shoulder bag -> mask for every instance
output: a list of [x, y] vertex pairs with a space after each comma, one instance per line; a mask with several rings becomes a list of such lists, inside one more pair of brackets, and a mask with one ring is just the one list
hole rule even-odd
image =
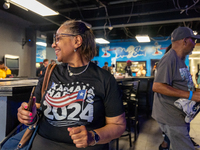
[[[29, 150], [36, 134], [37, 133], [38, 125], [38, 124], [36, 125], [32, 128], [28, 127], [28, 128], [24, 130], [26, 131], [21, 131], [19, 134], [18, 132], [19, 136], [14, 137], [14, 140], [10, 138], [11, 140], [6, 141], [6, 144], [5, 142], [1, 142], [1, 143], [5, 143], [4, 145], [11, 145], [8, 147], [10, 148], [5, 147], [5, 149], [3, 145], [2, 149], [3, 150], [10, 149], [10, 150], [13, 148], [9, 147], [12, 145], [15, 145], [13, 149], [22, 150]], [[47, 89], [50, 77], [51, 77], [51, 74], [56, 65], [57, 64], [51, 65], [50, 63], [47, 68], [45, 74], [42, 86], [41, 93], [41, 99], [42, 99], [44, 94]], [[11, 143], [9, 143], [17, 140], [15, 139], [18, 138], [20, 142], [18, 144], [16, 149], [16, 145]], [[29, 101], [29, 106], [31, 106], [30, 104], [32, 100], [32, 95], [34, 91], [35, 87], [33, 87]], [[36, 122], [36, 124], [41, 116], [40, 114], [37, 114], [37, 118], [38, 118]], [[27, 143], [28, 141], [28, 145]]]

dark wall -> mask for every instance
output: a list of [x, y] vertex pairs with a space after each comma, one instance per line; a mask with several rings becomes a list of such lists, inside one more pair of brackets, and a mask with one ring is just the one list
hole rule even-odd
[[53, 42], [53, 33], [48, 33], [46, 34], [47, 38], [46, 40], [47, 46], [47, 47], [51, 47], [51, 46]]

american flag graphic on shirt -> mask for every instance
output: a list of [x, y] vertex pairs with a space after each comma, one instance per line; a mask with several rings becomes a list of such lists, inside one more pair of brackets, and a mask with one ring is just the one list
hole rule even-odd
[[84, 101], [86, 94], [87, 91], [85, 90], [79, 90], [81, 91], [74, 92], [70, 94], [67, 94], [64, 96], [56, 98], [52, 97], [47, 93], [45, 97], [45, 99], [47, 102], [49, 104], [54, 107], [56, 107], [60, 108], [71, 104], [79, 101]]

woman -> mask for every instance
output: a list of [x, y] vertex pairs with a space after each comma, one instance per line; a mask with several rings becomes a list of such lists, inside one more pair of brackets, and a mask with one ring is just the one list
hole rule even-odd
[[0, 61], [0, 79], [3, 78], [5, 78], [9, 75], [11, 75], [11, 71], [8, 67], [4, 65], [4, 62]]
[[[74, 150], [82, 148], [89, 150], [108, 150], [108, 144], [111, 140], [119, 137], [124, 132], [126, 124], [124, 112], [119, 90], [118, 89], [117, 84], [113, 76], [105, 70], [100, 68], [90, 61], [95, 55], [96, 51], [93, 32], [80, 21], [71, 20], [63, 23], [57, 31], [55, 36], [55, 40], [52, 46], [55, 50], [57, 56], [57, 60], [62, 63], [54, 68], [46, 93], [44, 95], [42, 100], [40, 100], [41, 92], [40, 94], [43, 78], [40, 78], [38, 85], [37, 84], [35, 95], [38, 103], [40, 103], [42, 108], [43, 116], [39, 123], [39, 128], [38, 133], [35, 138], [32, 145], [32, 150], [45, 149]], [[18, 118], [21, 123], [28, 124], [33, 124], [35, 119], [35, 104], [32, 112], [26, 111], [27, 103], [22, 103], [21, 107], [18, 110]]]
[[137, 73], [137, 76], [145, 77], [146, 76], [146, 72], [141, 64], [140, 69]]

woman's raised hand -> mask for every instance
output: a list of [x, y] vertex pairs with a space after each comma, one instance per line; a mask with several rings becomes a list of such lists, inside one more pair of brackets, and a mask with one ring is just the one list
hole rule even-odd
[[18, 109], [17, 117], [18, 117], [19, 122], [24, 123], [22, 124], [28, 125], [32, 123], [33, 123], [33, 121], [37, 113], [36, 104], [35, 106], [36, 99], [37, 98], [33, 97], [33, 101], [32, 112], [28, 111], [28, 103], [25, 102], [24, 101], [21, 105]]

